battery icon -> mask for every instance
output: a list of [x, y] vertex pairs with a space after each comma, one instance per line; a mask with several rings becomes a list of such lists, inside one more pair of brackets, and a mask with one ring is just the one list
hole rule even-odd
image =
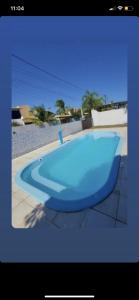
[[132, 6], [125, 6], [124, 9], [126, 11], [133, 11], [134, 9], [134, 7]]

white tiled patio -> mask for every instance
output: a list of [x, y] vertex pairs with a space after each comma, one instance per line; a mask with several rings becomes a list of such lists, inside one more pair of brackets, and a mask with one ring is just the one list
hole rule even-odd
[[[91, 207], [80, 212], [70, 213], [62, 213], [49, 209], [44, 205], [40, 204], [39, 202], [17, 186], [15, 180], [15, 176], [18, 170], [31, 161], [31, 160], [36, 159], [42, 155], [51, 151], [58, 146], [58, 141], [57, 141], [21, 156], [17, 158], [12, 160], [12, 226], [15, 228], [25, 228], [40, 227], [44, 226], [57, 229], [72, 228], [78, 229], [83, 228], [120, 228], [127, 226], [127, 126], [122, 127], [104, 128], [97, 128], [92, 130], [109, 130], [118, 132], [122, 136], [123, 140], [120, 165], [118, 179], [115, 187], [113, 191], [104, 201], [97, 205], [91, 208]], [[87, 129], [79, 132], [73, 135], [68, 136], [64, 138], [65, 142], [73, 139], [79, 136], [84, 135], [93, 129]]]

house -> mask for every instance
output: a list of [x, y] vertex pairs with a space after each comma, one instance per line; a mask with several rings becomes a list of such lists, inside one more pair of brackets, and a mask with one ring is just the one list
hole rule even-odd
[[125, 108], [127, 108], [127, 105], [128, 101], [123, 101], [115, 102], [111, 101], [110, 103], [104, 105], [97, 108], [97, 111], [102, 111], [114, 109]]
[[25, 125], [23, 120], [23, 116], [22, 118], [19, 108], [12, 108], [12, 124], [23, 125]]
[[56, 120], [61, 122], [62, 123], [67, 123], [71, 121], [73, 117], [71, 116], [73, 115], [67, 114], [62, 114], [60, 115], [56, 115], [54, 116]]
[[36, 118], [33, 113], [32, 111], [31, 113], [31, 108], [27, 105], [22, 105], [24, 106], [19, 106], [12, 108], [12, 123], [15, 123], [19, 125], [24, 125], [33, 123]]

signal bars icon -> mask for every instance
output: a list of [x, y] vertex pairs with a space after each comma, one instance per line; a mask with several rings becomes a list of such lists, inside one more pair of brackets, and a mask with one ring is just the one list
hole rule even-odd
[[109, 8], [109, 11], [113, 11], [116, 10], [116, 7], [111, 7], [113, 8]]

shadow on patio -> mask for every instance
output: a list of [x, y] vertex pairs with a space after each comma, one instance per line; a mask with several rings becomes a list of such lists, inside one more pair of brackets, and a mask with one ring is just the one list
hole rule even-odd
[[[25, 217], [25, 228], [43, 228], [45, 227], [58, 229], [69, 228], [73, 228], [77, 229], [82, 228], [86, 228], [86, 224], [90, 223], [92, 225], [89, 227], [101, 228], [108, 227], [106, 228], [122, 227], [127, 225], [127, 156], [121, 156], [120, 166], [118, 176], [118, 178], [112, 193], [108, 197], [98, 204], [90, 208], [77, 212], [57, 212], [51, 209], [47, 208], [46, 204], [42, 205], [42, 204], [37, 205], [32, 211], [32, 212]], [[88, 215], [91, 219], [91, 223], [87, 221], [88, 219]]]

